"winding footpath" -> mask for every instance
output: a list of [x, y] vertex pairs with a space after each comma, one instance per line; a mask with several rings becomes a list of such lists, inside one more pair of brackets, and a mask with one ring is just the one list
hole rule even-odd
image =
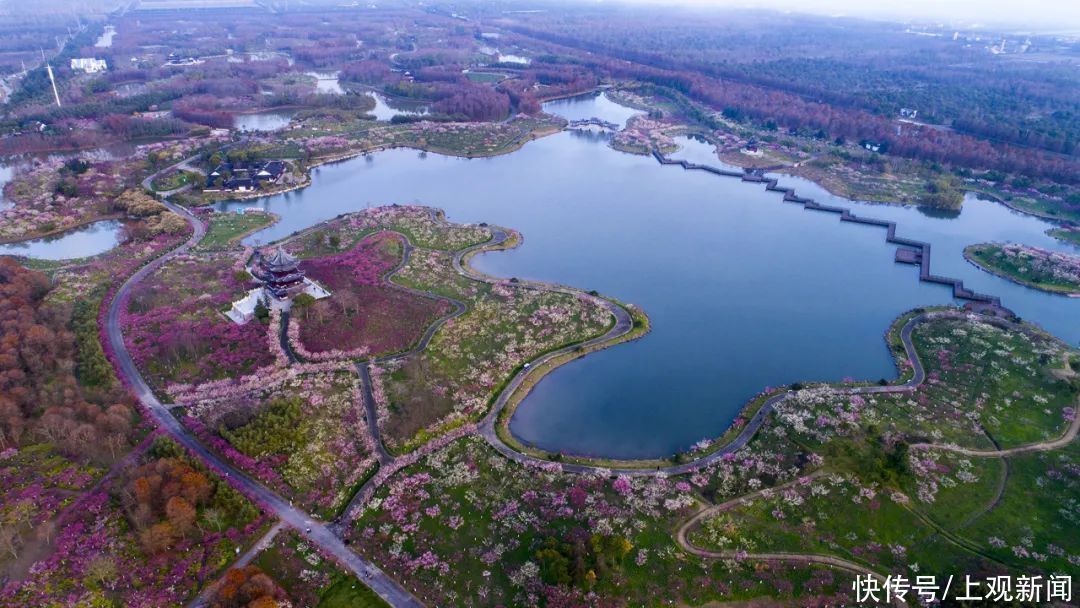
[[[819, 470], [809, 475], [794, 479], [786, 483], [757, 491], [753, 493], [731, 499], [725, 502], [700, 510], [680, 526], [676, 533], [676, 543], [686, 552], [696, 556], [708, 559], [741, 560], [762, 561], [780, 563], [792, 563], [802, 565], [822, 565], [848, 572], [858, 576], [870, 574], [884, 587], [886, 577], [867, 567], [852, 561], [825, 554], [779, 552], [748, 553], [736, 551], [719, 551], [704, 549], [692, 544], [688, 538], [688, 532], [699, 523], [720, 513], [751, 502], [766, 492], [781, 490], [796, 485], [804, 484], [825, 474]], [[903, 606], [908, 604], [894, 597], [894, 605]]]
[[723, 502], [701, 510], [684, 522], [676, 531], [676, 542], [685, 551], [696, 556], [713, 559], [746, 559], [758, 561], [787, 562], [802, 564], [820, 564], [840, 569], [858, 575], [870, 574], [883, 583], [885, 578], [875, 571], [855, 562], [829, 555], [779, 552], [755, 553], [751, 554], [737, 551], [718, 551], [703, 549], [692, 544], [688, 538], [689, 531], [702, 522], [718, 514], [736, 507], [751, 503], [757, 498], [768, 492], [773, 492], [797, 485], [802, 485], [825, 474], [820, 470], [809, 475], [800, 477], [783, 484], [764, 489]]
[[193, 234], [185, 243], [140, 268], [122, 284], [109, 304], [105, 329], [113, 355], [118, 375], [131, 389], [142, 405], [146, 413], [156, 424], [209, 468], [227, 479], [230, 484], [254, 501], [265, 510], [293, 529], [358, 578], [392, 606], [415, 607], [423, 606], [418, 600], [374, 564], [352, 552], [328, 526], [312, 519], [310, 515], [294, 507], [291, 503], [240, 471], [210, 451], [185, 429], [164, 404], [160, 402], [138, 370], [124, 343], [120, 319], [122, 308], [131, 292], [132, 288], [172, 258], [188, 252], [205, 234], [205, 226], [187, 210], [171, 203], [165, 202], [168, 208], [186, 219], [193, 228]]

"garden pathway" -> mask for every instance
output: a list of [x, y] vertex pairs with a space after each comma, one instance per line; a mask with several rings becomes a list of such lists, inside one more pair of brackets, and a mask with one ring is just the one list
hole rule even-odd
[[228, 483], [251, 499], [264, 510], [275, 516], [356, 576], [392, 606], [423, 606], [418, 600], [374, 564], [354, 553], [325, 524], [312, 520], [310, 515], [296, 508], [288, 501], [241, 472], [205, 447], [169, 411], [168, 406], [160, 402], [137, 368], [125, 345], [120, 321], [121, 309], [133, 287], [169, 260], [190, 250], [204, 235], [206, 227], [185, 208], [166, 202], [169, 209], [185, 218], [193, 227], [193, 234], [185, 243], [140, 268], [122, 284], [109, 304], [106, 319], [105, 329], [118, 375], [132, 390], [151, 419], [205, 465], [225, 478]]
[[[858, 575], [871, 575], [884, 586], [886, 580], [884, 576], [864, 565], [848, 560], [824, 554], [777, 552], [751, 553], [736, 551], [718, 551], [703, 549], [692, 544], [687, 537], [689, 530], [699, 523], [719, 513], [751, 502], [765, 493], [778, 491], [792, 486], [806, 483], [825, 474], [821, 469], [808, 475], [797, 478], [785, 483], [731, 499], [727, 501], [700, 510], [681, 525], [676, 532], [676, 542], [685, 552], [708, 559], [743, 560], [793, 563], [800, 564], [817, 564], [839, 569]], [[897, 600], [893, 603], [898, 606], [906, 606], [905, 602]]]
[[[1048, 440], [1005, 449], [972, 449], [948, 444], [916, 443], [908, 446], [912, 449], [935, 449], [953, 452], [958, 454], [976, 457], [1004, 457], [1033, 452], [1051, 451], [1065, 446], [1075, 439], [1080, 431], [1080, 415], [1074, 414], [1073, 419], [1067, 429], [1060, 437]], [[1080, 399], [1076, 405], [1080, 409]]]
[[[267, 549], [284, 527], [284, 523], [279, 521], [275, 524], [261, 537], [254, 543], [238, 558], [230, 565], [230, 569], [244, 567], [251, 563], [258, 554]], [[224, 576], [213, 583], [206, 586], [192, 602], [188, 604], [189, 608], [203, 608], [207, 606], [222, 583]]]
[[190, 164], [200, 158], [200, 155], [193, 155], [165, 168], [159, 170], [146, 177], [141, 183], [144, 189], [162, 199], [165, 199], [172, 195], [185, 191], [191, 188], [193, 184], [189, 183], [174, 189], [163, 191], [155, 191], [152, 186], [152, 182], [159, 176], [169, 171], [182, 169], [205, 175], [205, 171], [197, 167]]

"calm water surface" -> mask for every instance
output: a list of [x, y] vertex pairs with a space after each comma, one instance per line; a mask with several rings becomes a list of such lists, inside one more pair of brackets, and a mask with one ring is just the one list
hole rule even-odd
[[[376, 205], [413, 202], [442, 207], [453, 221], [494, 223], [519, 229], [526, 237], [520, 249], [484, 255], [474, 261], [483, 272], [563, 283], [598, 291], [644, 307], [653, 322], [653, 332], [641, 340], [589, 355], [555, 371], [537, 385], [510, 423], [515, 435], [548, 450], [615, 457], [663, 456], [724, 431], [747, 399], [765, 387], [803, 380], [879, 379], [896, 372], [882, 336], [895, 316], [915, 306], [952, 303], [949, 290], [917, 281], [917, 267], [893, 263], [894, 248], [884, 243], [884, 230], [837, 221], [836, 215], [806, 211], [757, 185], [657, 164], [652, 158], [613, 152], [600, 137], [565, 132], [536, 141], [509, 156], [468, 160], [397, 149], [317, 169], [313, 187], [247, 203], [221, 203], [223, 209], [259, 206], [281, 215], [282, 222], [247, 239], [265, 243], [342, 213]], [[963, 245], [988, 240], [1014, 240], [1057, 249], [1064, 247], [1043, 233], [1050, 224], [971, 197], [957, 218], [935, 218], [912, 209], [836, 200], [811, 183], [783, 177], [804, 195], [852, 206], [856, 213], [897, 220], [900, 235], [932, 241], [934, 272], [962, 277], [974, 289], [1000, 295], [1005, 305], [1075, 344], [1080, 340], [1080, 301], [1032, 291], [980, 271], [961, 259]], [[568, 118], [598, 117], [621, 123], [636, 112], [600, 96], [553, 102], [546, 108]], [[683, 156], [716, 163], [708, 146], [684, 139]]]
[[15, 169], [15, 165], [4, 162], [0, 162], [0, 211], [5, 209], [11, 207], [11, 203], [5, 200], [3, 190], [7, 183], [9, 183], [13, 177]]
[[0, 255], [11, 255], [50, 260], [61, 260], [93, 256], [109, 250], [118, 245], [122, 222], [114, 220], [103, 220], [59, 235], [15, 243], [0, 245]]
[[380, 94], [372, 91], [367, 91], [366, 94], [373, 98], [375, 102], [375, 106], [369, 113], [375, 116], [376, 120], [384, 121], [388, 121], [399, 115], [420, 115], [428, 113], [426, 108], [419, 104], [404, 104], [392, 101]]
[[339, 81], [339, 72], [311, 72], [305, 72], [309, 76], [316, 78], [316, 93], [338, 95], [343, 95], [345, 92]]
[[296, 109], [282, 109], [261, 112], [235, 115], [233, 123], [235, 128], [242, 131], [262, 131], [266, 132], [279, 130], [286, 127], [296, 113]]

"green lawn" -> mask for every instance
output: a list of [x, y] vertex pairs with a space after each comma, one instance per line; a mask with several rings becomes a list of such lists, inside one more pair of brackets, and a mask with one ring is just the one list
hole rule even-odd
[[381, 599], [376, 593], [355, 579], [341, 578], [322, 593], [318, 606], [322, 608], [381, 608], [390, 606]]
[[486, 83], [498, 82], [507, 78], [506, 74], [499, 73], [470, 71], [466, 75], [469, 80], [473, 82]]
[[151, 186], [155, 191], [166, 191], [175, 189], [191, 183], [196, 184], [201, 182], [203, 178], [200, 174], [187, 171], [177, 171], [173, 172], [169, 172], [158, 177], [152, 181]]
[[[1077, 356], [1064, 345], [1046, 336], [968, 320], [940, 319], [918, 325], [912, 338], [929, 378], [916, 392], [895, 396], [853, 397], [816, 389], [800, 391], [798, 398], [778, 407], [778, 412], [751, 443], [759, 452], [791, 455], [804, 448], [821, 455], [828, 475], [775, 491], [748, 504], [733, 506], [690, 532], [693, 544], [716, 550], [756, 552], [800, 552], [833, 555], [892, 574], [999, 571], [1006, 567], [1023, 573], [1077, 571], [1067, 560], [1077, 552], [1075, 526], [1080, 519], [1077, 443], [1058, 451], [1013, 456], [1006, 461], [994, 456], [966, 456], [945, 450], [908, 447], [912, 443], [954, 444], [993, 451], [992, 438], [1006, 448], [1059, 437], [1076, 406], [1079, 384], [1064, 362]], [[720, 491], [718, 501], [732, 494]]]
[[380, 597], [356, 578], [344, 572], [332, 561], [319, 554], [313, 547], [302, 541], [294, 531], [282, 531], [268, 548], [255, 557], [252, 563], [260, 568], [285, 590], [293, 606], [314, 606], [336, 608], [383, 608], [388, 606]]
[[272, 214], [261, 212], [235, 213], [221, 213], [215, 212], [210, 217], [209, 225], [205, 235], [198, 245], [199, 250], [213, 250], [224, 249], [232, 247], [244, 237], [275, 222], [277, 218]]
[[790, 599], [842, 595], [850, 583], [846, 577], [813, 567], [756, 568], [754, 564], [697, 559], [680, 551], [673, 539], [674, 528], [695, 508], [691, 484], [643, 477], [618, 485], [610, 478], [557, 473], [506, 461], [480, 439], [466, 437], [398, 473], [393, 484], [381, 488], [352, 528], [353, 549], [372, 559], [430, 605], [541, 606], [540, 597], [563, 598], [567, 605], [599, 605], [656, 606], [668, 601], [692, 606], [715, 600], [743, 600], [768, 595]]

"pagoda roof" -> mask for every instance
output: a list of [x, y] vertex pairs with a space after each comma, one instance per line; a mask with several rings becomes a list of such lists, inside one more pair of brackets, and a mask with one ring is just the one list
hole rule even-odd
[[286, 252], [280, 245], [274, 252], [268, 255], [263, 255], [261, 259], [261, 264], [263, 267], [273, 271], [292, 270], [298, 266], [298, 259], [294, 256]]

